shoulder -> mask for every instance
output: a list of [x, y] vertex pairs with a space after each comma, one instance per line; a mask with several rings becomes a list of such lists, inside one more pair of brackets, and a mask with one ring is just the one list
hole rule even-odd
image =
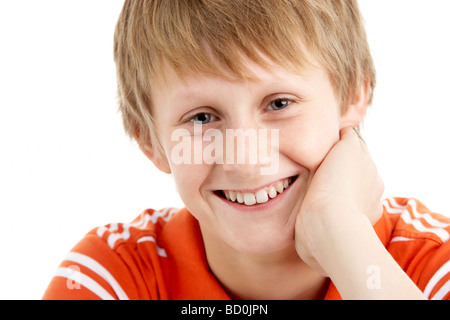
[[384, 231], [388, 236], [385, 244], [387, 249], [398, 263], [429, 299], [450, 299], [450, 218], [431, 211], [417, 199], [409, 198], [389, 198], [384, 201]]
[[426, 238], [440, 244], [446, 243], [450, 238], [450, 218], [431, 211], [422, 203], [418, 200], [413, 198], [389, 198], [384, 200], [384, 209], [395, 226], [394, 237], [391, 241], [400, 241], [410, 239]]
[[112, 250], [116, 250], [122, 245], [134, 247], [139, 243], [148, 241], [156, 243], [160, 235], [164, 229], [167, 223], [178, 210], [174, 208], [166, 208], [161, 210], [148, 209], [140, 214], [137, 218], [130, 223], [113, 223], [97, 228], [90, 232], [103, 240]]
[[130, 223], [113, 223], [93, 229], [72, 249], [61, 263], [44, 295], [43, 299], [164, 299], [166, 294], [164, 274], [167, 252], [159, 246], [160, 237], [171, 218], [180, 210], [172, 208], [167, 208], [162, 210], [149, 209], [143, 212]]

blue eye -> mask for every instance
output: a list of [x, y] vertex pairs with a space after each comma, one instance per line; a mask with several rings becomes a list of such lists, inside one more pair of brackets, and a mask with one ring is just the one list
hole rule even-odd
[[271, 110], [281, 110], [287, 107], [292, 101], [288, 99], [277, 99], [271, 102], [270, 101], [269, 107], [273, 109]]
[[214, 120], [217, 118], [209, 113], [198, 113], [189, 120], [192, 122], [198, 124], [206, 124]]

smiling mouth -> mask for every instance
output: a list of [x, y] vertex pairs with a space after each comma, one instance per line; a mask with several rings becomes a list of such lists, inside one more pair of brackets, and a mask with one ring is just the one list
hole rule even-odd
[[293, 184], [298, 176], [293, 176], [281, 180], [271, 184], [255, 192], [246, 191], [228, 190], [219, 190], [214, 192], [219, 196], [226, 199], [231, 202], [242, 204], [248, 206], [256, 205], [261, 203], [265, 203], [275, 198], [280, 194], [284, 192], [289, 186]]

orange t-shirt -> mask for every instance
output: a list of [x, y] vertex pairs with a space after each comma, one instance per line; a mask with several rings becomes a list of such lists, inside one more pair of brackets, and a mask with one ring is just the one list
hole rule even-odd
[[[59, 267], [44, 295], [44, 299], [206, 299], [224, 300], [229, 298], [215, 277], [210, 273], [204, 251], [203, 242], [197, 220], [185, 209], [166, 209], [159, 211], [147, 210], [129, 224], [115, 223], [92, 230], [72, 249]], [[392, 198], [384, 200], [384, 214], [374, 227], [380, 239], [388, 251], [402, 268], [429, 299], [450, 299], [450, 218], [432, 213], [418, 200], [403, 198]], [[340, 295], [331, 281], [325, 299], [340, 299]]]

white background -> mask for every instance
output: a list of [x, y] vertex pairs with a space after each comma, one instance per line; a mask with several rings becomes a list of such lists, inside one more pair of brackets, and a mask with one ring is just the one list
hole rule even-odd
[[[58, 265], [70, 248], [92, 228], [112, 222], [133, 220], [144, 208], [182, 207], [171, 177], [158, 172], [125, 135], [117, 111], [115, 73], [112, 52], [114, 28], [123, 0], [80, 0], [74, 1], [46, 0], [0, 1], [0, 299], [40, 299]], [[449, 126], [450, 50], [450, 2], [446, 0], [365, 0], [360, 1], [378, 74], [378, 83], [373, 104], [363, 127], [363, 134], [386, 185], [385, 196], [417, 197], [432, 210], [450, 216], [449, 190], [450, 170]]]

